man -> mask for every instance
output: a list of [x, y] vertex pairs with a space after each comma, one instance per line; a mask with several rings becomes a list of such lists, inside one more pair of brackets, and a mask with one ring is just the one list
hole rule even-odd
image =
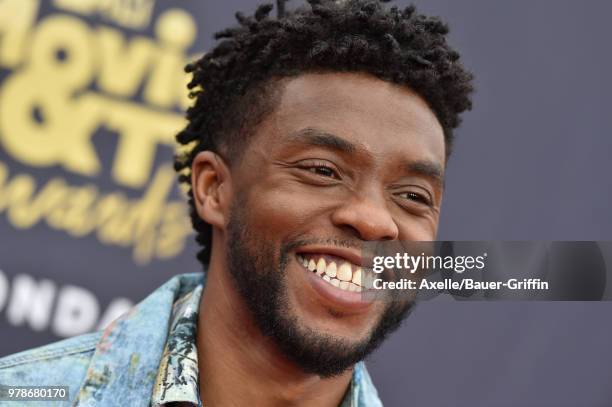
[[381, 402], [362, 362], [411, 310], [411, 303], [371, 301], [362, 295], [361, 250], [365, 242], [435, 240], [442, 197], [444, 172], [459, 114], [470, 108], [471, 78], [459, 62], [459, 55], [446, 44], [447, 27], [438, 20], [417, 14], [412, 6], [400, 11], [373, 0], [324, 1], [308, 0], [309, 7], [286, 13], [283, 2], [278, 3], [276, 19], [269, 16], [273, 6], [261, 5], [252, 18], [237, 14], [240, 25], [216, 34], [222, 41], [209, 53], [186, 69], [194, 75], [189, 87], [195, 102], [188, 112], [188, 126], [176, 137], [182, 147], [174, 165], [188, 188], [192, 219], [201, 249], [198, 255], [206, 274], [182, 275], [173, 279], [101, 333], [87, 335], [0, 360], [0, 383], [7, 385], [68, 385], [73, 405], [131, 405], [278, 406], [381, 406]]

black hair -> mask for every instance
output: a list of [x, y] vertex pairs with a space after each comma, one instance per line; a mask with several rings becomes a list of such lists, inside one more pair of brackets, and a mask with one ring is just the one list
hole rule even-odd
[[175, 159], [175, 168], [179, 174], [179, 181], [187, 186], [192, 221], [201, 249], [197, 257], [203, 265], [209, 263], [212, 228], [196, 214], [191, 187], [191, 166], [194, 158], [199, 152], [208, 150], [221, 153], [230, 161], [243, 151], [250, 133], [275, 106], [278, 92], [278, 80], [308, 72], [363, 72], [392, 83], [408, 87], [418, 93], [434, 112], [444, 131], [447, 158], [451, 150], [454, 130], [460, 123], [460, 114], [471, 108], [472, 76], [459, 61], [460, 55], [446, 43], [448, 26], [437, 18], [418, 14], [413, 5], [402, 9], [383, 5], [390, 0], [307, 0], [307, 6], [291, 11], [285, 11], [285, 1], [277, 0], [277, 18], [269, 17], [274, 5], [264, 4], [258, 6], [253, 17], [235, 13], [239, 25], [217, 32], [214, 38], [221, 41], [209, 52], [185, 68], [193, 76], [188, 86], [195, 103], [187, 111], [188, 124], [176, 137], [180, 147]]

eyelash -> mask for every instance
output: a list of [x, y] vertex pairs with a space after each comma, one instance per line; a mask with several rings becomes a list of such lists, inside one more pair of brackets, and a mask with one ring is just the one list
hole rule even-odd
[[[431, 207], [432, 203], [430, 198], [422, 194], [417, 193], [412, 191], [407, 191], [409, 192], [404, 192], [396, 194], [396, 195], [401, 197], [403, 199], [405, 199], [420, 203], [429, 207]], [[403, 195], [408, 195], [407, 199], [401, 196]]]
[[[341, 179], [340, 178], [336, 169], [325, 161], [314, 161], [303, 164], [300, 168], [305, 170], [315, 175], [327, 178]], [[412, 191], [408, 191], [395, 194], [397, 196], [403, 199], [412, 201], [425, 206], [429, 207], [433, 206], [431, 198], [429, 196]], [[322, 174], [318, 171], [322, 169], [328, 173], [326, 174]], [[402, 195], [408, 195], [408, 197], [402, 197]]]
[[[332, 178], [339, 179], [340, 178], [335, 168], [325, 162], [319, 161], [315, 161], [317, 162], [313, 162], [305, 164], [299, 167], [321, 177]], [[327, 172], [327, 174], [323, 174], [317, 171], [322, 169]]]

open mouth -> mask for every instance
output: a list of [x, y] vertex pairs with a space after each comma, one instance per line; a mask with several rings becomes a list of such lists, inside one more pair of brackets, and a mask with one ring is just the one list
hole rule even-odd
[[306, 253], [296, 254], [299, 263], [305, 268], [320, 278], [333, 286], [345, 291], [354, 292], [361, 292], [368, 287], [368, 281], [372, 280], [371, 272], [342, 258], [326, 254]]

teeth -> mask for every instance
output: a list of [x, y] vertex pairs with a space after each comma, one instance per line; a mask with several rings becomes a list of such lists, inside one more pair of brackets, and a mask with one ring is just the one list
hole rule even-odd
[[331, 262], [327, 267], [325, 271], [325, 275], [326, 274], [331, 278], [332, 278], [336, 277], [337, 273], [336, 264], [335, 262]]
[[362, 286], [362, 270], [361, 268], [357, 268], [355, 272], [353, 272], [352, 279], [352, 283], [355, 283], [353, 284]]
[[325, 280], [336, 287], [346, 291], [355, 292], [361, 292], [364, 286], [367, 287], [367, 284], [372, 284], [373, 278], [370, 274], [363, 271], [361, 267], [355, 266], [355, 272], [352, 271], [352, 266], [349, 262], [344, 262], [338, 267], [336, 262], [327, 263], [324, 257], [320, 257], [317, 262], [312, 258], [309, 259], [298, 254], [297, 258], [299, 263]]
[[317, 274], [320, 275], [324, 273], [326, 269], [326, 263], [324, 259], [322, 258], [320, 258], [317, 264], [316, 271], [317, 269]]
[[352, 277], [352, 273], [350, 264], [346, 262], [342, 263], [338, 270], [337, 274], [337, 278], [340, 280], [345, 281], [351, 281]]

